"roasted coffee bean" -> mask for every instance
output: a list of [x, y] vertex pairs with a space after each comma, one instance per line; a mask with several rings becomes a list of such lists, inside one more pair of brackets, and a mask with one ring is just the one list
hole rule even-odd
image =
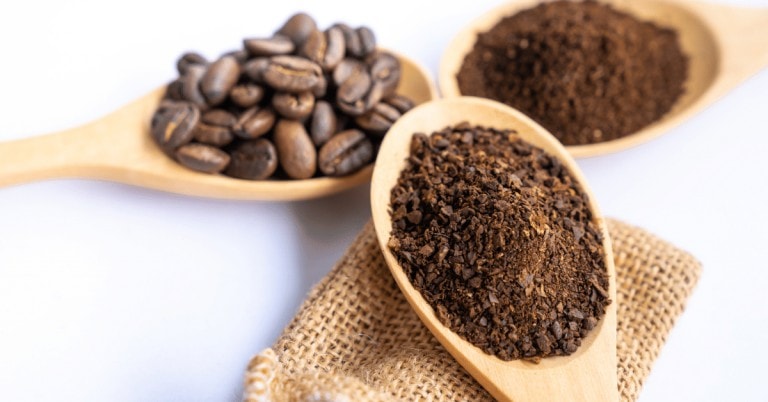
[[246, 139], [255, 139], [265, 134], [271, 130], [274, 125], [276, 118], [274, 111], [270, 108], [262, 108], [255, 106], [242, 113], [233, 129], [236, 136]]
[[337, 97], [340, 103], [353, 103], [362, 98], [367, 94], [371, 87], [372, 83], [371, 77], [368, 72], [363, 70], [364, 71], [359, 71], [347, 78], [338, 88]]
[[291, 39], [283, 35], [277, 34], [270, 38], [262, 38], [244, 39], [243, 43], [245, 48], [251, 56], [258, 57], [266, 56], [285, 55], [293, 53], [295, 49], [295, 46]]
[[264, 83], [264, 73], [267, 69], [270, 63], [270, 59], [266, 57], [260, 57], [249, 60], [244, 64], [243, 68], [245, 75], [249, 78], [256, 84], [260, 84]]
[[322, 68], [326, 71], [331, 71], [343, 60], [345, 53], [345, 45], [343, 32], [338, 28], [331, 27], [325, 33], [327, 44], [326, 51], [321, 63]]
[[354, 75], [364, 73], [367, 69], [366, 64], [354, 58], [345, 58], [339, 63], [333, 71], [333, 78], [334, 84], [338, 87], [342, 85], [348, 78]]
[[183, 83], [181, 79], [176, 79], [167, 85], [165, 94], [163, 99], [168, 99], [178, 101], [184, 100], [183, 95]]
[[201, 81], [206, 72], [206, 67], [201, 65], [191, 65], [187, 67], [187, 72], [181, 79], [181, 94], [183, 99], [193, 104], [202, 110], [206, 110], [208, 107], [206, 100], [200, 88]]
[[320, 98], [326, 96], [328, 88], [328, 79], [324, 74], [319, 77], [318, 83], [312, 88], [311, 92], [316, 98]]
[[242, 179], [257, 180], [263, 180], [268, 178], [276, 171], [278, 164], [277, 152], [274, 145], [268, 140], [264, 138], [260, 138], [252, 141], [247, 141], [240, 144], [231, 152], [231, 161], [225, 173], [226, 175]]
[[306, 58], [322, 66], [322, 62], [326, 52], [327, 44], [327, 38], [323, 31], [316, 28], [308, 37], [299, 50], [298, 55]]
[[224, 127], [231, 128], [235, 125], [237, 121], [237, 117], [233, 114], [225, 110], [221, 109], [212, 109], [205, 112], [201, 115], [201, 121], [206, 124]]
[[413, 108], [414, 104], [412, 100], [404, 96], [395, 94], [385, 98], [383, 101], [397, 109], [401, 114], [405, 114], [405, 113]]
[[195, 140], [201, 143], [207, 144], [220, 147], [231, 143], [234, 137], [230, 128], [223, 126], [213, 125], [200, 122], [195, 128], [193, 134]]
[[200, 83], [200, 88], [209, 105], [214, 106], [223, 102], [227, 97], [229, 92], [236, 83], [240, 75], [240, 66], [233, 56], [225, 56], [210, 65]]
[[288, 19], [285, 23], [276, 33], [283, 35], [291, 39], [295, 46], [297, 47], [301, 46], [313, 31], [317, 30], [317, 25], [314, 19], [310, 16], [304, 13], [297, 13]]
[[375, 36], [373, 32], [370, 28], [366, 27], [360, 27], [355, 31], [360, 40], [360, 57], [365, 57], [376, 49], [376, 41]]
[[315, 104], [315, 98], [311, 92], [303, 92], [298, 94], [284, 93], [276, 93], [272, 99], [272, 104], [274, 108], [279, 114], [288, 119], [295, 120], [302, 120], [311, 114]]
[[248, 83], [237, 85], [230, 91], [229, 97], [234, 104], [243, 108], [248, 108], [255, 105], [263, 99], [265, 94], [264, 88], [255, 84]]
[[326, 101], [318, 101], [315, 106], [310, 123], [310, 134], [314, 144], [319, 147], [329, 140], [337, 130], [337, 117], [330, 103]]
[[343, 33], [347, 55], [358, 58], [363, 58], [370, 53], [375, 50], [376, 42], [373, 32], [368, 27], [361, 27], [354, 29], [346, 24], [340, 23], [332, 25], [332, 28], [338, 28]]
[[307, 59], [295, 56], [275, 56], [270, 58], [270, 62], [265, 71], [263, 77], [265, 82], [277, 90], [294, 93], [308, 91], [318, 84], [322, 73], [319, 65]]
[[178, 59], [176, 64], [179, 75], [185, 75], [187, 72], [190, 65], [200, 65], [204, 66], [208, 64], [208, 62], [206, 58], [200, 54], [195, 52], [186, 52]]
[[246, 50], [242, 49], [237, 49], [239, 50], [233, 50], [225, 53], [220, 56], [223, 57], [233, 57], [238, 63], [241, 67], [245, 64], [249, 57], [248, 53]]
[[171, 153], [178, 147], [191, 141], [193, 137], [193, 132], [200, 119], [200, 112], [194, 105], [188, 102], [163, 101], [153, 116], [151, 122], [151, 132], [152, 136], [158, 145], [167, 153]]
[[374, 105], [380, 101], [383, 95], [383, 84], [378, 81], [372, 81], [370, 74], [366, 70], [357, 74], [352, 75], [344, 82], [340, 86], [337, 93], [337, 105], [343, 112], [353, 116], [358, 116], [363, 114], [370, 110]]
[[300, 49], [299, 55], [303, 56], [313, 61], [321, 66], [324, 71], [330, 71], [343, 59], [345, 50], [343, 32], [338, 28], [331, 28], [325, 32], [317, 30], [310, 35]]
[[351, 129], [339, 133], [334, 136], [326, 143], [321, 148], [318, 155], [318, 162], [320, 170], [327, 176], [342, 176], [350, 174], [358, 170], [373, 160], [373, 145], [363, 132], [355, 129]]
[[290, 178], [297, 179], [307, 179], [313, 176], [316, 170], [317, 160], [317, 152], [304, 126], [300, 123], [292, 120], [282, 119], [276, 124], [274, 132], [274, 139], [278, 154], [279, 163], [283, 170]]
[[193, 143], [182, 146], [176, 151], [175, 155], [178, 161], [183, 165], [194, 170], [207, 173], [218, 173], [226, 168], [230, 161], [230, 156], [225, 152], [213, 146]]
[[379, 81], [374, 81], [369, 92], [365, 97], [363, 106], [364, 106], [363, 112], [361, 114], [365, 113], [369, 111], [378, 103], [383, 99], [385, 90], [384, 84]]
[[401, 117], [401, 113], [394, 107], [384, 102], [380, 102], [373, 107], [372, 110], [365, 114], [356, 118], [355, 122], [363, 129], [376, 137], [381, 138], [389, 129], [395, 121]]
[[373, 80], [381, 82], [383, 86], [383, 96], [386, 97], [394, 94], [400, 79], [401, 73], [401, 69], [399, 60], [389, 52], [379, 51], [370, 55], [366, 60]]
[[332, 26], [332, 28], [337, 28], [343, 33], [345, 45], [346, 52], [347, 56], [361, 58], [363, 53], [362, 52], [362, 47], [359, 35], [355, 30], [348, 25], [343, 23], [337, 23]]

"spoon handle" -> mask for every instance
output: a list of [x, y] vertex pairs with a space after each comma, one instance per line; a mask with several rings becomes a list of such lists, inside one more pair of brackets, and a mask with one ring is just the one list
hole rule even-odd
[[768, 66], [768, 8], [753, 8], [730, 6], [707, 3], [697, 3], [697, 10], [700, 16], [710, 24], [719, 40], [720, 51], [722, 52], [722, 86], [729, 89], [734, 87], [764, 68]]
[[0, 187], [46, 179], [70, 177], [102, 179], [140, 185], [143, 178], [158, 170], [157, 164], [167, 163], [166, 158], [152, 142], [148, 135], [149, 120], [162, 94], [161, 88], [101, 118], [81, 126], [55, 133], [31, 138], [0, 143]]
[[0, 143], [0, 186], [5, 186], [46, 179], [64, 177], [88, 177], [94, 166], [101, 164], [105, 161], [101, 152], [97, 149], [90, 135], [92, 131], [86, 126], [57, 133], [8, 142]]

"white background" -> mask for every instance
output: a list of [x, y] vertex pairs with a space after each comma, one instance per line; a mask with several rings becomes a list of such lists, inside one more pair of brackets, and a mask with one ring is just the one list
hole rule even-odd
[[[81, 180], [58, 180], [0, 189], [0, 401], [234, 401], [240, 397], [242, 374], [250, 356], [271, 344], [311, 288], [330, 268], [369, 217], [367, 186], [328, 198], [304, 202], [235, 202], [186, 197], [110, 183]], [[642, 394], [642, 401], [764, 401], [768, 337], [768, 266], [767, 262], [768, 188], [768, 71], [762, 72], [693, 119], [658, 140], [619, 154], [579, 161], [606, 214], [644, 227], [696, 255], [704, 264], [703, 278], [656, 364]], [[109, 112], [173, 78], [176, 56], [192, 48], [212, 57], [239, 46], [242, 36], [267, 36], [296, 10], [310, 11], [323, 27], [339, 20], [372, 26], [381, 44], [410, 55], [436, 74], [439, 57], [456, 30], [500, 1], [478, 0], [460, 2], [397, 0], [382, 2], [309, 1], [171, 2], [140, 0], [122, 2], [50, 1], [1, 2], [0, 8], [0, 141], [18, 139], [78, 125]], [[735, 4], [768, 6], [766, 0], [730, 0]]]

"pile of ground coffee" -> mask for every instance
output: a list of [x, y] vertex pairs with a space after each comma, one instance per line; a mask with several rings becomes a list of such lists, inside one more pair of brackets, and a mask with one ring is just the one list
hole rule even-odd
[[610, 303], [601, 234], [588, 206], [587, 195], [558, 159], [520, 139], [515, 132], [460, 124], [432, 134], [415, 134], [411, 144], [411, 155], [391, 194], [392, 233], [388, 244], [414, 286], [431, 306], [442, 323], [485, 352], [506, 360], [523, 358], [531, 360], [554, 355], [567, 355], [576, 351], [582, 340], [597, 323]]
[[575, 2], [557, 1], [544, 3], [505, 18], [487, 32], [480, 33], [474, 47], [466, 57], [457, 75], [461, 94], [485, 97], [503, 102], [524, 112], [550, 131], [565, 145], [581, 145], [612, 140], [633, 133], [657, 120], [669, 111], [683, 92], [688, 70], [688, 59], [681, 51], [676, 32], [635, 18], [594, 1]]

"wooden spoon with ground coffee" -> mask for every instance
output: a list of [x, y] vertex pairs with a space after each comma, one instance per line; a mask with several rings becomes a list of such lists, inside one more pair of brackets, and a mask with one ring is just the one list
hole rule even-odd
[[[537, 18], [550, 19], [563, 25], [555, 28], [547, 24], [550, 36], [540, 36], [517, 25], [508, 27], [521, 43], [504, 45], [506, 54], [499, 54], [497, 58], [509, 57], [518, 61], [523, 56], [530, 58], [534, 43], [528, 37], [537, 37], [550, 55], [543, 61], [545, 73], [540, 68], [530, 74], [530, 82], [514, 82], [515, 88], [505, 89], [515, 101], [501, 100], [523, 111], [529, 106], [529, 115], [560, 137], [556, 128], [565, 131], [583, 122], [584, 130], [575, 138], [565, 138], [566, 149], [575, 157], [589, 157], [615, 152], [643, 143], [663, 134], [705, 108], [768, 64], [768, 9], [738, 7], [686, 0], [652, 0], [644, 1], [598, 0], [620, 12], [655, 25], [638, 23], [602, 10], [589, 14], [597, 8], [594, 3], [564, 5], [548, 4], [550, 17], [538, 12]], [[457, 77], [467, 56], [474, 47], [479, 34], [486, 33], [503, 19], [540, 5], [539, 0], [521, 0], [508, 2], [488, 12], [465, 27], [450, 43], [442, 56], [438, 80], [443, 97], [466, 95], [488, 96], [461, 90]], [[612, 72], [609, 65], [617, 48], [621, 50], [655, 52], [655, 56], [645, 58], [632, 56], [627, 63], [618, 62]], [[675, 34], [684, 58], [664, 53], [664, 47]], [[496, 40], [490, 37], [484, 41], [498, 47], [509, 32], [499, 32]], [[526, 75], [525, 67], [507, 68], [499, 65], [497, 73], [514, 71]], [[591, 85], [597, 81], [612, 79], [628, 81], [619, 84]], [[585, 52], [584, 60], [566, 56], [561, 52]], [[683, 91], [669, 89], [675, 84], [666, 81], [679, 77]], [[677, 74], [686, 57], [688, 66], [687, 77]], [[600, 26], [609, 27], [610, 33], [603, 35], [588, 30], [599, 30]], [[576, 65], [585, 67], [594, 56], [592, 68], [581, 72]], [[577, 38], [592, 39], [594, 43], [573, 43]], [[564, 38], [561, 34], [570, 29], [580, 31]], [[489, 85], [490, 91], [495, 92], [504, 85]], [[567, 83], [569, 79], [582, 79], [583, 84]], [[641, 81], [643, 76], [653, 77], [653, 83]], [[567, 17], [553, 15], [558, 7]], [[563, 41], [561, 50], [553, 49], [559, 41]], [[570, 119], [578, 120], [567, 126], [562, 123]], [[629, 88], [631, 82], [646, 88]], [[572, 59], [574, 65], [565, 65], [565, 59]], [[629, 39], [626, 48], [619, 42]], [[487, 51], [483, 58], [493, 58]], [[547, 89], [546, 80], [553, 88]]]
[[[241, 180], [221, 175], [204, 174], [185, 168], [164, 154], [153, 141], [149, 133], [151, 119], [166, 90], [164, 86], [108, 115], [79, 127], [48, 135], [0, 143], [0, 187], [53, 178], [88, 178], [112, 181], [181, 194], [226, 199], [257, 200], [295, 200], [316, 198], [345, 190], [369, 181], [373, 169], [370, 165], [355, 173], [342, 177], [321, 177], [302, 180]], [[401, 62], [402, 74], [397, 91], [418, 104], [436, 98], [436, 91], [427, 71], [411, 59], [393, 52]]]
[[[543, 128], [521, 113], [498, 102], [472, 97], [460, 97], [429, 102], [412, 110], [395, 123], [383, 142], [374, 168], [371, 193], [372, 213], [378, 240], [389, 268], [403, 293], [420, 318], [440, 342], [468, 372], [498, 400], [530, 401], [551, 400], [618, 401], [616, 365], [616, 303], [604, 305], [604, 315], [596, 322], [592, 319], [578, 348], [566, 347], [562, 356], [543, 357], [536, 363], [526, 360], [504, 361], [515, 356], [486, 353], [487, 344], [476, 346], [444, 325], [446, 312], [442, 305], [434, 309], [412, 282], [408, 272], [398, 261], [390, 235], [393, 231], [392, 206], [393, 188], [402, 187], [401, 174], [414, 161], [412, 141], [417, 132], [428, 134], [461, 123], [468, 123], [458, 127], [481, 126], [517, 132], [509, 137], [524, 141], [523, 154], [529, 154], [529, 144], [559, 160], [554, 163], [548, 155], [544, 166], [558, 165], [557, 172], [562, 167], [580, 188], [588, 212], [586, 220], [594, 224], [598, 246], [603, 251], [600, 262], [608, 276], [607, 290], [597, 285], [602, 296], [616, 300], [615, 271], [607, 229], [583, 177], [574, 161], [559, 142]], [[455, 258], [456, 254], [434, 250], [429, 245], [427, 264]], [[497, 178], [506, 176], [513, 185], [521, 179], [515, 174], [494, 172]], [[515, 203], [510, 198], [490, 200], [493, 209], [499, 212], [499, 203]], [[475, 294], [496, 303], [504, 296], [490, 296], [479, 289]], [[446, 193], [466, 191], [454, 184], [442, 186]], [[531, 291], [552, 294], [551, 289], [540, 289], [538, 281]], [[433, 183], [456, 183], [448, 179], [426, 178]], [[545, 346], [545, 355], [556, 354], [549, 347], [534, 340], [537, 346]], [[519, 211], [515, 205], [505, 212], [507, 218]], [[530, 351], [531, 342], [523, 341], [522, 352]], [[562, 221], [568, 221], [567, 214], [552, 213]], [[560, 339], [559, 329], [545, 333]], [[480, 317], [479, 326], [490, 326], [490, 322]], [[462, 264], [454, 264], [452, 269], [463, 273]], [[422, 221], [422, 216], [408, 216], [412, 222]], [[466, 241], [478, 243], [473, 231]], [[447, 146], [447, 141], [440, 139], [436, 148]], [[491, 270], [504, 269], [490, 261]], [[474, 165], [467, 165], [466, 170], [481, 170]], [[545, 177], [542, 186], [554, 186]], [[498, 241], [503, 244], [516, 241], [508, 238]], [[432, 233], [442, 230], [433, 222]], [[529, 186], [534, 195], [542, 189]], [[457, 207], [448, 213], [465, 213]], [[473, 200], [485, 203], [482, 194]], [[495, 314], [489, 319], [501, 322]], [[531, 174], [522, 180], [536, 179]], [[528, 255], [537, 259], [535, 250]], [[446, 160], [463, 157], [446, 156]], [[478, 189], [489, 188], [487, 182]], [[451, 226], [454, 222], [445, 222], [443, 226]], [[517, 282], [513, 280], [510, 286], [518, 286]], [[461, 140], [471, 144], [472, 139]], [[474, 210], [465, 216], [475, 215]], [[526, 218], [537, 215], [535, 211]], [[500, 232], [509, 233], [504, 227]], [[437, 287], [443, 286], [433, 280]], [[505, 165], [503, 157], [499, 163]]]

